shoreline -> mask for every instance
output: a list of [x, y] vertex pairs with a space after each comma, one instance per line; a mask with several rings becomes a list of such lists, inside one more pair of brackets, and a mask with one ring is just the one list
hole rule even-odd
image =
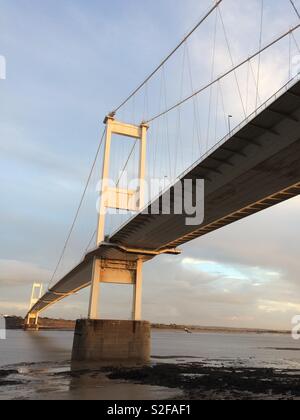
[[[285, 330], [260, 329], [252, 328], [222, 327], [215, 327], [191, 325], [166, 324], [152, 323], [152, 330], [167, 331], [172, 331], [189, 333], [232, 334], [254, 334], [261, 335], [265, 334], [282, 335], [286, 335], [291, 334], [291, 331]], [[40, 318], [39, 329], [41, 331], [74, 331], [76, 321], [59, 319], [44, 318]], [[7, 330], [20, 330], [24, 329], [24, 318], [13, 316], [6, 316], [6, 326]]]
[[288, 335], [292, 333], [290, 331], [262, 329], [241, 328], [221, 327], [216, 327], [188, 326], [169, 326], [167, 325], [157, 326], [157, 324], [152, 324], [152, 330], [169, 331], [185, 332], [196, 333], [206, 333], [213, 334], [211, 333], [220, 334], [254, 334], [261, 335], [265, 334], [284, 335]]

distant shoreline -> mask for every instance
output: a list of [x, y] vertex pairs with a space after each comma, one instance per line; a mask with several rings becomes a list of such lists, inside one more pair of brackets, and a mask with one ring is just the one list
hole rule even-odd
[[[152, 323], [152, 330], [179, 331], [190, 333], [204, 333], [227, 334], [276, 334], [285, 335], [290, 334], [290, 331], [265, 329], [246, 328], [224, 327], [211, 327], [205, 326], [185, 325]], [[39, 330], [58, 331], [74, 331], [76, 321], [59, 319], [44, 318], [40, 318], [39, 323]], [[8, 316], [6, 319], [6, 328], [9, 330], [20, 330], [24, 328], [24, 319], [16, 316]]]
[[223, 333], [232, 334], [275, 334], [286, 335], [292, 333], [287, 330], [276, 330], [264, 329], [246, 328], [224, 327], [213, 327], [201, 326], [179, 325], [172, 325], [156, 324], [152, 324], [153, 329], [178, 331], [182, 331], [194, 333], [208, 333], [225, 334]]

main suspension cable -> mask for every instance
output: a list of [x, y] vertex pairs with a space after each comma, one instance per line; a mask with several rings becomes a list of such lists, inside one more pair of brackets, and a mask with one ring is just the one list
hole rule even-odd
[[206, 20], [221, 3], [224, 0], [217, 0], [210, 10], [208, 11], [192, 29], [182, 40], [171, 52], [155, 69], [129, 96], [116, 108], [115, 109], [113, 113], [117, 113], [124, 105], [128, 103], [130, 99], [136, 95], [136, 93], [138, 93], [140, 89], [144, 87], [144, 86], [164, 65], [180, 48], [191, 36]]
[[[258, 106], [259, 90], [260, 85], [261, 69], [261, 54], [259, 54], [258, 57], [258, 62], [257, 77], [256, 96], [255, 108], [256, 110]], [[261, 9], [260, 28], [259, 47], [259, 49], [261, 49], [263, 40], [263, 33], [264, 13], [264, 0], [261, 0]]]
[[87, 179], [85, 187], [83, 192], [77, 209], [70, 229], [62, 251], [59, 258], [58, 262], [53, 273], [48, 286], [48, 290], [49, 290], [55, 277], [66, 252], [68, 245], [76, 224], [81, 209], [83, 204], [84, 199], [86, 195], [92, 176], [103, 143], [106, 131], [106, 128], [105, 128], [102, 135], [101, 140], [96, 152], [95, 158], [92, 165], [90, 172]]
[[293, 0], [289, 0], [293, 8], [299, 19], [300, 19], [300, 11], [299, 13], [298, 9], [295, 4]]
[[241, 67], [249, 61], [253, 59], [283, 39], [287, 36], [295, 31], [300, 28], [300, 23], [274, 40], [246, 59], [241, 62], [233, 68], [224, 73], [213, 81], [204, 86], [196, 91], [191, 95], [162, 112], [154, 116], [144, 123], [148, 124], [163, 116], [172, 111], [204, 91], [233, 72]]

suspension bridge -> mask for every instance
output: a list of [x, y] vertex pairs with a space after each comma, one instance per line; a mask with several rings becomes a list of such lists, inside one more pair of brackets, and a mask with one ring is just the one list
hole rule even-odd
[[[73, 360], [93, 360], [109, 358], [128, 358], [144, 360], [149, 359], [149, 324], [142, 321], [142, 272], [143, 264], [162, 254], [179, 255], [181, 245], [297, 196], [300, 192], [300, 77], [298, 71], [293, 74], [292, 57], [300, 53], [297, 37], [300, 16], [294, 1], [287, 1], [297, 22], [267, 42], [263, 42], [265, 4], [261, 1], [258, 49], [235, 63], [221, 7], [222, 1], [217, 1], [175, 48], [143, 82], [104, 120], [105, 128], [77, 211], [49, 286], [44, 295], [39, 284], [34, 285], [30, 307], [26, 318], [28, 328], [37, 326], [40, 313], [64, 299], [87, 287], [91, 287], [88, 320], [77, 321], [73, 353]], [[99, 214], [97, 225], [82, 258], [76, 266], [57, 278], [94, 172], [100, 157], [102, 166]], [[99, 304], [99, 291], [101, 283], [133, 285], [134, 291], [132, 321], [100, 321]], [[208, 80], [197, 87], [193, 76], [190, 49], [191, 38], [212, 19], [211, 69]], [[274, 54], [274, 48], [276, 53], [288, 51], [286, 76], [280, 79], [279, 84], [268, 97], [263, 88], [263, 64], [266, 53]], [[168, 62], [182, 50], [179, 99], [167, 100], [166, 75]], [[224, 48], [228, 53], [229, 67], [216, 75], [218, 33], [223, 35]], [[240, 105], [239, 123], [232, 127], [233, 116], [226, 107], [224, 95], [229, 82], [228, 99]], [[137, 123], [133, 123], [134, 111], [128, 124], [119, 114], [130, 104], [141, 112]], [[158, 83], [153, 95], [159, 97], [159, 106], [155, 109], [149, 102], [151, 82], [156, 78]], [[157, 190], [147, 193], [147, 182], [156, 177], [165, 180]], [[116, 209], [118, 226], [109, 225], [109, 209]], [[203, 211], [203, 217], [196, 222], [186, 223], [195, 216], [197, 204]], [[114, 157], [121, 155], [125, 137], [129, 143], [125, 155], [113, 163]], [[190, 213], [183, 204], [187, 195], [193, 204]], [[201, 198], [197, 194], [197, 183], [203, 181]], [[129, 187], [128, 176], [132, 178], [137, 174], [136, 181]], [[113, 187], [109, 182], [115, 170], [116, 181]], [[245, 76], [246, 84], [241, 86], [241, 76]], [[203, 130], [204, 120], [209, 121]], [[167, 212], [164, 204], [169, 203]]]

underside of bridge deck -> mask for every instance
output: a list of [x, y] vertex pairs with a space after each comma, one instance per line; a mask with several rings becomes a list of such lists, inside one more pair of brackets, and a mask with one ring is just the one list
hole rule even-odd
[[[185, 222], [187, 214], [139, 214], [119, 230], [112, 235], [111, 242], [148, 249], [157, 250], [176, 247], [228, 224], [270, 207], [278, 203], [289, 199], [299, 194], [300, 172], [300, 81], [264, 107], [257, 116], [253, 116], [241, 127], [214, 147], [207, 155], [202, 158], [183, 174], [179, 182], [185, 179], [205, 179], [205, 215], [204, 222], [199, 226], [188, 226]], [[174, 194], [174, 187], [156, 200], [161, 202], [166, 194]], [[149, 205], [145, 213], [151, 213]]]

